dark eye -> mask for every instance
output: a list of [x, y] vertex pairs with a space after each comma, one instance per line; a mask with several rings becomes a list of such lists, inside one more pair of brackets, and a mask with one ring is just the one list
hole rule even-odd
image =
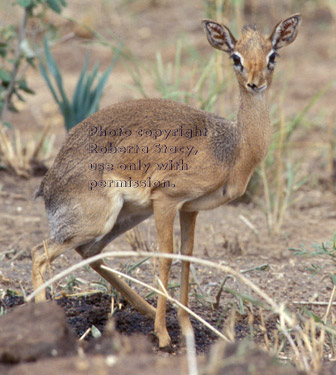
[[276, 63], [275, 60], [277, 56], [279, 56], [274, 50], [268, 57], [268, 69], [274, 69], [275, 63]]
[[231, 56], [232, 59], [235, 67], [240, 67], [242, 71], [243, 69], [243, 65], [242, 65], [240, 56], [235, 53], [234, 52]]
[[275, 61], [275, 59], [276, 55], [274, 51], [269, 57], [269, 63], [274, 63]]

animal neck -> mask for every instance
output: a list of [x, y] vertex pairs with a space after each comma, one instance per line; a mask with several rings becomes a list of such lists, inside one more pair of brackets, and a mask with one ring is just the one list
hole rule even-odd
[[267, 152], [269, 147], [271, 130], [270, 125], [270, 116], [267, 98], [267, 92], [262, 92], [258, 94], [254, 94], [247, 92], [244, 88], [240, 87], [240, 103], [237, 116], [237, 125], [241, 135], [242, 149], [245, 150], [253, 161], [258, 164], [263, 159]]

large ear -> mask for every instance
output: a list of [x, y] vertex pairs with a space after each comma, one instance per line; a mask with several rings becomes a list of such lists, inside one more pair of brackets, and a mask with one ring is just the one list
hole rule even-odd
[[274, 49], [276, 50], [281, 48], [292, 43], [296, 39], [301, 21], [301, 14], [294, 14], [288, 18], [278, 23], [275, 27], [270, 37], [270, 40]]
[[226, 26], [222, 25], [211, 20], [203, 20], [202, 22], [204, 29], [206, 32], [207, 38], [210, 44], [215, 48], [223, 51], [228, 53], [232, 53], [234, 51], [234, 47], [236, 43], [236, 40], [230, 31]]

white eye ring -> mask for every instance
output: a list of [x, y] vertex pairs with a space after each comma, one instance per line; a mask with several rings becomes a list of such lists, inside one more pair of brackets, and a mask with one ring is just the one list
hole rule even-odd
[[238, 52], [234, 51], [231, 55], [230, 57], [233, 59], [234, 63], [234, 68], [239, 70], [242, 71], [244, 70], [244, 60], [243, 58]]
[[266, 57], [266, 61], [268, 69], [273, 70], [276, 63], [275, 61], [275, 57], [279, 56], [279, 55], [276, 51], [272, 49], [268, 54]]

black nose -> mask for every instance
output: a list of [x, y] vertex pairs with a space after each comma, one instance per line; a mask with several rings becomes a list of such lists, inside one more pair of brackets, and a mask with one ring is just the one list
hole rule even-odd
[[253, 90], [257, 89], [257, 87], [253, 82], [252, 84], [248, 83], [247, 82], [247, 86], [253, 89]]

